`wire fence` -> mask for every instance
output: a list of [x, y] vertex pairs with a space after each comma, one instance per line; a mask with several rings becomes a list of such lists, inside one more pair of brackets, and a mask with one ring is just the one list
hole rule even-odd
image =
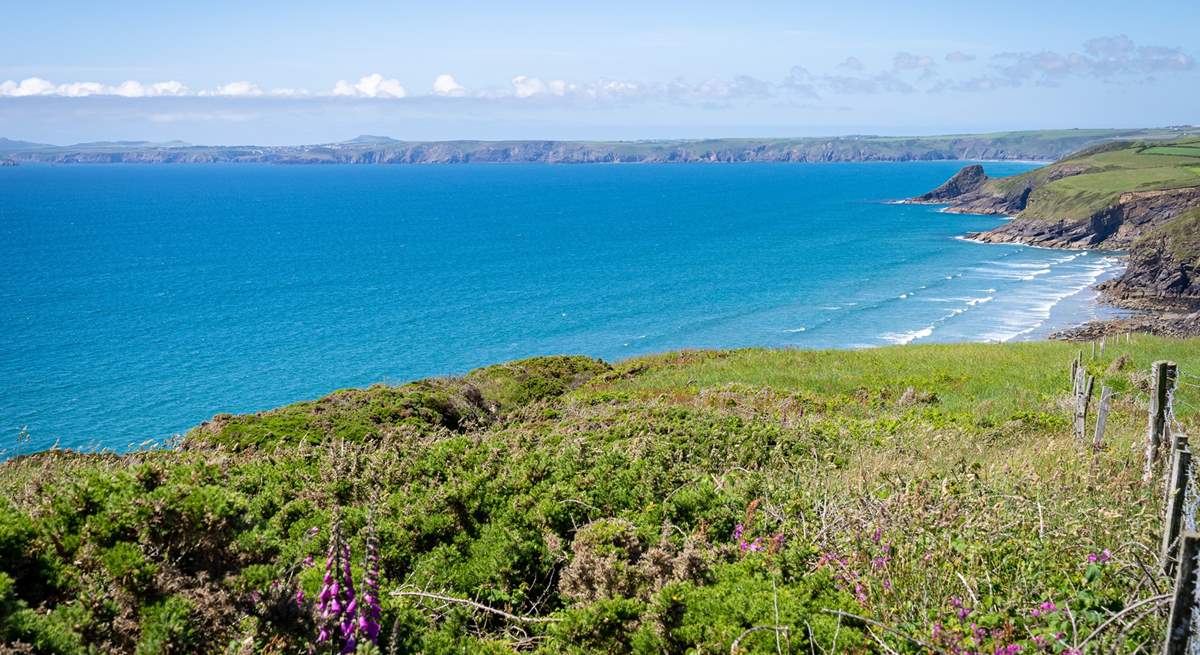
[[[1200, 482], [1197, 478], [1195, 465], [1191, 461], [1186, 429], [1176, 412], [1181, 407], [1196, 412], [1196, 407], [1180, 398], [1181, 388], [1200, 388], [1200, 384], [1190, 383], [1196, 376], [1178, 371], [1174, 366], [1163, 376], [1158, 376], [1158, 363], [1155, 370], [1155, 379], [1166, 382], [1165, 401], [1162, 411], [1162, 431], [1160, 437], [1172, 455], [1172, 469], [1186, 465], [1186, 471], [1168, 470], [1166, 491], [1168, 512], [1165, 521], [1167, 531], [1174, 520], [1179, 527], [1179, 533], [1170, 544], [1166, 542], [1163, 557], [1168, 571], [1176, 570], [1175, 591], [1163, 652], [1168, 654], [1181, 653], [1200, 655], [1200, 586], [1197, 582], [1197, 574], [1195, 540], [1200, 534], [1197, 528], [1197, 517], [1200, 512]], [[1172, 503], [1172, 496], [1178, 493], [1175, 475], [1182, 475], [1182, 502]], [[1151, 433], [1147, 438], [1154, 439], [1155, 405], [1152, 401], [1150, 419]], [[1174, 607], [1180, 603], [1186, 603], [1186, 607]], [[1181, 452], [1188, 456], [1179, 457]]]

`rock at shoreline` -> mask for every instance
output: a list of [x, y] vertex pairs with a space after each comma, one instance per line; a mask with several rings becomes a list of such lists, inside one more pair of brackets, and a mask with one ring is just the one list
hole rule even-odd
[[11, 159], [0, 159], [0, 167], [12, 167], [19, 166], [17, 162]]
[[979, 165], [967, 166], [941, 186], [908, 202], [948, 204], [947, 212], [1006, 215], [1014, 219], [989, 231], [968, 234], [966, 238], [989, 243], [1011, 243], [1053, 248], [1129, 250], [1128, 267], [1121, 277], [1098, 286], [1106, 301], [1123, 307], [1145, 310], [1200, 308], [1200, 177], [1191, 173], [1193, 164], [1200, 164], [1200, 140], [1181, 141], [1177, 150], [1197, 152], [1165, 159], [1152, 143], [1111, 143], [1098, 146], [1051, 165], [1009, 178], [988, 178]]
[[1150, 334], [1157, 336], [1176, 338], [1193, 338], [1200, 337], [1200, 312], [1185, 315], [1168, 313], [1156, 315], [1143, 315], [1126, 318], [1090, 322], [1085, 324], [1053, 333], [1049, 338], [1070, 341], [1093, 341], [1102, 338], [1118, 337], [1127, 333]]

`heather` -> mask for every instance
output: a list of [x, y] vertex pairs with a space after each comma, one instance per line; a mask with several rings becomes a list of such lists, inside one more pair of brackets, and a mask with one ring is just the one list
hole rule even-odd
[[[535, 358], [474, 371], [462, 377], [350, 390], [256, 415], [220, 416], [187, 434], [175, 448], [118, 454], [54, 451], [13, 459], [0, 466], [0, 639], [6, 652], [65, 653], [521, 652], [552, 653], [902, 652], [1003, 653], [1146, 652], [1156, 649], [1165, 622], [1154, 599], [1171, 586], [1156, 564], [1162, 490], [1140, 483], [1149, 365], [1170, 358], [1185, 372], [1200, 372], [1200, 343], [1137, 336], [1083, 360], [1099, 382], [1117, 391], [1104, 445], [1098, 450], [1071, 437], [1069, 364], [1080, 346], [1064, 343], [927, 345], [848, 351], [747, 350], [678, 352], [610, 364], [582, 357]], [[1195, 429], [1200, 387], [1184, 385], [1177, 394], [1181, 423]]]

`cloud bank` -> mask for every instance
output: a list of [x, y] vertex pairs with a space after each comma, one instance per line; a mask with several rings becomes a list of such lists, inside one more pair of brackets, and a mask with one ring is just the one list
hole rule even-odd
[[652, 82], [606, 78], [590, 81], [576, 81], [525, 74], [514, 75], [504, 84], [471, 89], [449, 72], [436, 75], [426, 93], [411, 95], [400, 80], [375, 71], [354, 81], [338, 80], [328, 91], [312, 93], [305, 89], [264, 87], [245, 79], [195, 91], [175, 79], [147, 84], [131, 79], [114, 85], [88, 81], [57, 83], [38, 77], [0, 82], [0, 98], [51, 96], [74, 98], [109, 96], [124, 98], [176, 97], [269, 98], [341, 98], [414, 101], [422, 98], [447, 102], [477, 101], [599, 103], [658, 102], [724, 108], [735, 102], [811, 100], [842, 96], [954, 92], [991, 92], [1025, 86], [1055, 86], [1073, 79], [1099, 79], [1110, 82], [1144, 82], [1157, 76], [1195, 70], [1197, 61], [1181, 48], [1138, 44], [1124, 34], [1090, 39], [1077, 52], [1037, 51], [1003, 52], [986, 57], [960, 51], [941, 53], [896, 52], [889, 61], [870, 67], [858, 56], [847, 56], [829, 71], [813, 72], [803, 66], [793, 66], [781, 77], [770, 81], [744, 74], [693, 81], [681, 79]]

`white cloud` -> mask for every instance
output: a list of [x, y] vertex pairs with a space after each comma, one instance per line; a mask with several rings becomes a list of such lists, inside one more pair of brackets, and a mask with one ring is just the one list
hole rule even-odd
[[1005, 76], [1013, 80], [1028, 80], [1040, 84], [1052, 84], [1059, 80], [1070, 77], [1116, 78], [1122, 76], [1131, 77], [1193, 70], [1196, 66], [1196, 60], [1181, 48], [1160, 46], [1139, 46], [1126, 35], [1092, 38], [1083, 44], [1084, 53], [1061, 53], [1050, 51], [1001, 53], [994, 58], [996, 68]]
[[42, 95], [51, 95], [67, 97], [83, 97], [99, 95], [130, 97], [177, 96], [190, 94], [188, 88], [179, 82], [174, 80], [145, 85], [131, 79], [114, 86], [107, 85], [96, 82], [77, 82], [58, 84], [33, 76], [18, 83], [12, 80], [0, 83], [0, 96], [16, 97]]
[[398, 80], [385, 78], [379, 72], [361, 78], [357, 83], [351, 84], [344, 80], [340, 80], [336, 83], [332, 93], [336, 96], [376, 98], [404, 98], [408, 94]]
[[515, 95], [519, 98], [525, 98], [545, 93], [547, 90], [547, 85], [539, 78], [521, 75], [512, 78], [511, 82]]
[[[212, 95], [220, 96], [241, 97], [259, 96], [263, 95], [262, 90], [255, 84], [243, 80], [233, 82], [219, 86], [212, 92]], [[201, 95], [207, 95], [203, 91]]]
[[51, 95], [55, 93], [56, 89], [54, 84], [46, 80], [35, 77], [24, 79], [19, 83], [11, 80], [0, 83], [0, 96], [19, 97], [41, 95]]
[[945, 61], [952, 63], [964, 63], [972, 61], [977, 58], [974, 55], [960, 51], [954, 51], [949, 53], [945, 57]]
[[466, 91], [465, 87], [459, 83], [451, 74], [440, 74], [435, 79], [433, 83], [433, 94], [440, 96], [452, 96], [456, 97], [465, 95]]
[[101, 95], [106, 94], [106, 87], [101, 84], [93, 82], [74, 82], [76, 83], [63, 84], [56, 87], [56, 94], [71, 97], [85, 97], [91, 95]]
[[189, 94], [189, 89], [180, 82], [173, 80], [152, 84], [150, 87], [151, 94], [158, 96], [180, 96]]

